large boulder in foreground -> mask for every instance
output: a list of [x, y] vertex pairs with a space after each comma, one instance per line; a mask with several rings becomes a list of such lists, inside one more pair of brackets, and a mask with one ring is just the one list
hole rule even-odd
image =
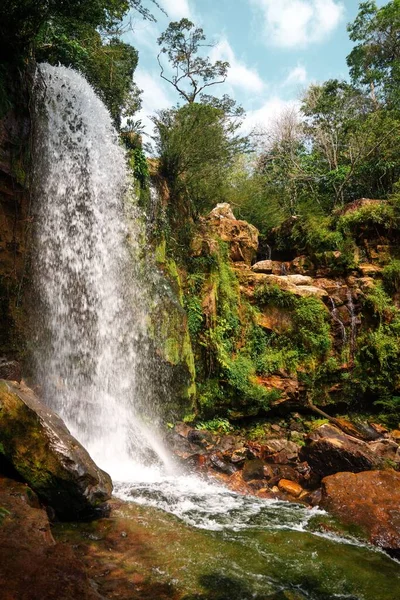
[[66, 520], [76, 520], [82, 518], [91, 518], [101, 513], [101, 506], [111, 497], [112, 483], [109, 475], [97, 467], [87, 452], [69, 432], [62, 420], [36, 397], [32, 390], [23, 385], [0, 380], [0, 458], [6, 459], [38, 495], [43, 502], [53, 508], [59, 518]]
[[392, 550], [395, 555], [400, 556], [400, 473], [392, 470], [362, 472], [357, 474], [346, 472], [340, 473], [324, 478], [322, 482], [322, 491], [321, 506], [333, 514], [348, 525], [359, 525], [368, 536], [370, 542], [386, 550]]
[[384, 466], [384, 460], [370, 449], [367, 443], [344, 433], [336, 427], [332, 425], [325, 424], [321, 426], [309, 435], [306, 441], [306, 446], [301, 449], [300, 457], [303, 461], [307, 461], [314, 473], [322, 477], [328, 476], [340, 472], [347, 471], [355, 473], [374, 469], [378, 469]]

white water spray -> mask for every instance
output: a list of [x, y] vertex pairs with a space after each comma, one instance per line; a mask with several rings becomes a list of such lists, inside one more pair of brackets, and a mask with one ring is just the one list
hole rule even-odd
[[165, 465], [170, 466], [168, 455], [152, 427], [144, 422], [143, 415], [152, 415], [146, 366], [143, 362], [146, 339], [146, 294], [135, 270], [135, 241], [141, 236], [140, 225], [132, 218], [129, 232], [123, 201], [129, 187], [124, 152], [119, 143], [108, 112], [87, 81], [79, 73], [67, 68], [41, 64], [37, 78], [37, 111], [35, 145], [36, 182], [35, 193], [37, 207], [34, 270], [40, 320], [35, 356], [36, 371], [46, 402], [60, 414], [73, 434], [88, 450], [96, 461], [116, 479], [126, 481], [140, 479], [143, 464], [152, 462], [157, 455]]

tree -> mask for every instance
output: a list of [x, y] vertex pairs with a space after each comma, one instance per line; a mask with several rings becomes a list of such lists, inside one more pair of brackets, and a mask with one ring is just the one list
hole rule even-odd
[[309, 167], [308, 154], [306, 148], [306, 138], [304, 130], [304, 125], [300, 118], [298, 110], [294, 108], [289, 108], [284, 111], [272, 122], [267, 130], [255, 132], [261, 150], [258, 161], [257, 170], [262, 174], [267, 195], [271, 198], [279, 197], [282, 211], [288, 215], [293, 215], [297, 213], [299, 203], [305, 195], [315, 197], [316, 193], [314, 182], [315, 178]]
[[[64, 18], [85, 24], [104, 33], [115, 35], [124, 16], [131, 10], [138, 12], [143, 18], [154, 21], [155, 18], [149, 9], [144, 5], [145, 0], [3, 0], [0, 4], [0, 60], [15, 54], [27, 54], [42, 26], [58, 18]], [[154, 6], [160, 8], [157, 0], [146, 0]]]
[[131, 118], [140, 105], [140, 93], [133, 81], [133, 75], [137, 65], [138, 57], [137, 51], [131, 46], [123, 42], [120, 36], [122, 20], [131, 9], [146, 19], [155, 20], [155, 18], [146, 6], [145, 2], [158, 6], [157, 0], [10, 0], [5, 0], [0, 6], [0, 49], [7, 55], [8, 67], [4, 69], [9, 75], [10, 83], [2, 87], [12, 87], [12, 82], [15, 77], [14, 71], [23, 70], [24, 61], [30, 55], [38, 61], [46, 61], [52, 64], [60, 64], [77, 69], [83, 73], [96, 90], [108, 108], [117, 128], [121, 127], [122, 118]]
[[[202, 48], [211, 48], [210, 44], [205, 43], [206, 39], [202, 28], [195, 27], [193, 23], [186, 18], [178, 22], [171, 22], [166, 30], [158, 39], [158, 44], [162, 47], [157, 57], [161, 69], [160, 76], [172, 85], [186, 102], [194, 103], [204, 90], [212, 86], [224, 83], [226, 79], [229, 66], [228, 62], [218, 60], [213, 64], [208, 57], [198, 55]], [[161, 56], [167, 55], [172, 71], [170, 75], [166, 75], [166, 67], [163, 66]]]
[[[310, 86], [303, 100], [302, 111], [306, 118], [305, 130], [309, 139], [308, 144], [311, 150], [312, 170], [319, 179], [319, 192], [322, 197], [333, 197], [333, 207], [339, 207], [350, 201], [365, 195], [369, 196], [375, 192], [384, 197], [389, 193], [394, 182], [391, 170], [398, 171], [399, 164], [396, 155], [398, 151], [396, 131], [400, 130], [397, 116], [386, 110], [375, 111], [374, 100], [358, 88], [344, 81], [330, 80], [323, 84]], [[394, 145], [396, 149], [393, 155]]]
[[400, 109], [400, 38], [399, 34], [400, 28], [400, 0], [392, 0], [382, 7], [378, 8], [375, 1], [369, 0], [360, 3], [359, 12], [354, 22], [348, 26], [351, 41], [358, 42], [347, 58], [348, 65], [353, 82], [357, 85], [367, 85], [376, 108], [381, 102]]
[[57, 18], [45, 24], [36, 39], [36, 59], [40, 62], [48, 62], [56, 65], [60, 63], [68, 66], [72, 66], [82, 72], [95, 89], [108, 108], [116, 127], [120, 128], [122, 118], [131, 118], [140, 106], [140, 93], [133, 80], [133, 76], [138, 60], [138, 54], [135, 48], [123, 42], [116, 36], [104, 42], [99, 32], [87, 24], [74, 20], [63, 18]]
[[195, 216], [209, 210], [218, 202], [224, 200], [226, 177], [236, 155], [246, 149], [247, 139], [236, 134], [236, 127], [223, 110], [202, 103], [188, 103], [182, 107], [161, 111], [153, 120], [156, 126], [156, 149], [159, 156], [162, 173], [167, 180], [176, 205], [181, 204], [178, 212], [182, 218]]

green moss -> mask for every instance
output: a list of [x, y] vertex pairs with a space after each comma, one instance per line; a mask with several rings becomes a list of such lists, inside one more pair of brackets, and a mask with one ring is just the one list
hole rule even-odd
[[166, 241], [164, 237], [157, 245], [155, 249], [155, 260], [157, 264], [161, 265], [165, 264], [166, 260]]
[[175, 365], [179, 362], [180, 356], [179, 345], [177, 339], [173, 338], [169, 338], [165, 341], [164, 350], [164, 354], [167, 361]]
[[181, 280], [177, 265], [174, 259], [168, 258], [165, 263], [166, 274], [168, 278], [172, 284], [176, 292], [180, 303], [183, 307], [183, 293]]

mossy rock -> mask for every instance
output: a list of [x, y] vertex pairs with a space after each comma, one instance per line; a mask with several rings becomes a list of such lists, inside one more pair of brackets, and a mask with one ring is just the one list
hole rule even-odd
[[97, 467], [87, 452], [69, 432], [62, 420], [46, 406], [41, 403], [32, 390], [22, 385], [15, 384], [8, 381], [0, 380], [0, 456], [4, 457], [39, 496], [44, 503], [52, 507], [59, 518], [66, 520], [74, 520], [94, 517], [102, 512], [98, 510], [104, 502], [110, 498], [112, 490], [112, 484], [110, 476]]

